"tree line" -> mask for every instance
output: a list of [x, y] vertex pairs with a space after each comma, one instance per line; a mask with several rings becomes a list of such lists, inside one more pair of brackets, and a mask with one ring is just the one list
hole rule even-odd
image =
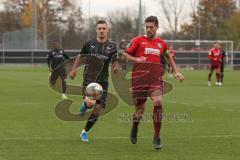
[[[37, 38], [48, 42], [54, 39], [61, 37], [63, 47], [67, 49], [79, 49], [84, 41], [95, 36], [95, 25], [94, 27], [95, 22], [103, 17], [93, 16], [85, 19], [80, 5], [76, 5], [76, 1], [72, 0], [62, 0], [58, 1], [54, 0], [35, 0], [36, 3], [32, 4], [33, 0], [8, 0], [3, 2], [4, 8], [0, 13], [0, 33], [2, 33], [30, 28], [35, 24], [37, 29]], [[199, 0], [199, 4], [194, 0], [152, 0], [158, 4], [161, 11], [161, 18], [167, 22], [161, 26], [166, 29], [159, 36], [166, 39], [174, 39], [193, 40], [197, 39], [212, 40], [233, 40], [236, 48], [240, 45], [239, 36], [240, 38], [240, 13], [235, 4], [235, 0]], [[138, 27], [144, 27], [142, 26], [138, 26], [138, 8], [127, 8], [110, 12], [109, 12], [105, 18], [109, 21], [111, 27], [110, 36], [113, 40], [118, 42], [124, 39], [130, 39], [138, 34]], [[183, 17], [183, 10], [185, 9], [187, 1], [190, 2], [192, 9], [189, 16], [190, 18], [189, 22], [181, 23], [181, 17]], [[37, 18], [34, 24], [33, 22], [33, 18]]]

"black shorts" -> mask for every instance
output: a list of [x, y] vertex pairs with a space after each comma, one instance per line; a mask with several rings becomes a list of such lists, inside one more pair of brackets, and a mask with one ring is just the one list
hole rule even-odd
[[53, 86], [60, 75], [61, 79], [65, 79], [67, 76], [67, 72], [65, 66], [64, 65], [60, 67], [58, 67], [55, 71], [54, 69], [52, 73], [51, 74], [50, 78], [50, 82]]
[[225, 64], [221, 63], [221, 73], [225, 72], [224, 71], [224, 65]]
[[104, 72], [101, 71], [105, 69], [104, 66], [104, 61], [96, 57], [93, 56], [87, 59], [87, 64], [84, 70], [83, 77], [83, 93], [84, 97], [82, 98], [85, 98], [85, 89], [88, 84], [95, 82], [101, 85], [103, 89], [103, 95], [99, 98], [101, 99], [96, 100], [96, 104], [100, 104], [104, 109], [106, 105], [106, 104], [108, 88], [108, 75], [103, 75]]
[[[101, 85], [103, 89], [103, 93], [101, 97], [100, 98], [96, 100], [96, 104], [100, 104], [104, 109], [106, 105], [106, 103], [108, 92], [108, 82], [106, 81], [97, 81], [96, 83], [100, 84]], [[86, 86], [91, 83], [94, 83], [92, 82], [83, 82], [83, 99], [84, 99], [86, 95], [85, 92]]]

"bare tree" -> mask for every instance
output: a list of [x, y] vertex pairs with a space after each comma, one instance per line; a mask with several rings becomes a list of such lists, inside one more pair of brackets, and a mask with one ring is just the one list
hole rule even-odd
[[20, 21], [21, 17], [20, 13], [22, 8], [21, 7], [20, 5], [16, 5], [16, 4], [20, 4], [23, 2], [20, 0], [14, 0], [10, 1], [4, 1], [2, 2], [5, 10], [1, 11], [0, 20], [1, 25], [0, 26], [2, 32], [9, 31], [17, 30], [22, 28], [22, 22]]
[[181, 18], [185, 3], [185, 0], [157, 0], [161, 6], [162, 10], [168, 24], [168, 27], [165, 27], [166, 30], [172, 33], [172, 38], [175, 37], [178, 31], [179, 23], [180, 18]]
[[199, 2], [201, 0], [189, 0], [192, 12], [192, 14], [196, 15], [197, 14]]
[[5, 0], [3, 3], [4, 8], [0, 13], [0, 31], [4, 32], [16, 30], [29, 29], [32, 27], [38, 30], [34, 31], [35, 35], [40, 47], [47, 48], [47, 43], [48, 39], [54, 39], [51, 37], [60, 37], [64, 36], [64, 33], [69, 34], [69, 33], [74, 34], [79, 31], [80, 32], [82, 31], [84, 23], [83, 22], [81, 6], [77, 6], [77, 0], [57, 0], [59, 1], [53, 0]]
[[138, 30], [136, 21], [137, 15], [133, 15], [137, 12], [133, 12], [133, 9], [131, 8], [127, 8], [124, 10], [116, 10], [108, 13], [108, 19], [112, 28], [110, 33], [112, 38], [116, 41], [120, 41], [122, 39], [130, 39], [135, 36], [137, 35], [137, 30]]
[[[220, 31], [222, 30], [224, 26], [224, 22], [230, 18], [230, 17], [236, 13], [236, 11], [235, 0], [199, 0], [196, 9], [195, 7], [195, 12], [191, 14], [191, 23], [181, 25], [181, 32], [185, 35], [191, 39], [194, 39], [201, 37], [201, 39], [218, 39], [222, 37], [221, 32], [227, 33], [227, 31]], [[227, 22], [232, 23], [232, 20]], [[224, 36], [225, 40], [226, 36]]]

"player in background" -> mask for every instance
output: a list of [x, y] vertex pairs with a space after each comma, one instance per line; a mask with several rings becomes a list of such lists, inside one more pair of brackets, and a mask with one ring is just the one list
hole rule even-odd
[[128, 61], [132, 61], [134, 63], [132, 73], [132, 88], [133, 100], [135, 107], [135, 112], [133, 115], [133, 122], [131, 131], [130, 135], [130, 139], [132, 144], [136, 144], [137, 142], [138, 125], [145, 110], [145, 104], [148, 97], [150, 97], [153, 103], [153, 122], [154, 128], [153, 143], [155, 149], [161, 149], [162, 146], [160, 138], [160, 130], [162, 122], [163, 104], [162, 105], [163, 82], [162, 77], [163, 73], [163, 69], [158, 69], [163, 67], [161, 63], [160, 56], [164, 55], [168, 63], [172, 66], [175, 78], [181, 81], [184, 80], [184, 76], [180, 73], [176, 67], [175, 63], [172, 58], [169, 54], [167, 45], [165, 41], [155, 36], [159, 26], [158, 20], [156, 16], [150, 16], [145, 19], [145, 27], [146, 35], [139, 36], [132, 39], [130, 46], [123, 53]]
[[103, 94], [100, 98], [95, 101], [91, 101], [84, 95], [83, 98], [84, 99], [80, 107], [80, 116], [84, 115], [87, 109], [94, 106], [92, 112], [89, 117], [85, 126], [80, 135], [81, 141], [88, 142], [88, 137], [87, 132], [92, 128], [97, 121], [101, 110], [105, 108], [106, 104], [107, 95], [108, 87], [108, 80], [109, 74], [108, 70], [110, 62], [113, 61], [111, 66], [113, 71], [117, 72], [119, 65], [117, 59], [117, 46], [115, 43], [108, 41], [108, 32], [109, 28], [107, 22], [104, 20], [99, 20], [96, 24], [96, 38], [89, 40], [84, 44], [80, 54], [76, 58], [72, 69], [69, 74], [70, 78], [73, 79], [75, 78], [78, 66], [85, 61], [85, 65], [83, 77], [83, 95], [85, 93], [85, 89], [88, 84], [95, 82], [101, 85], [103, 89]]
[[58, 78], [60, 76], [62, 84], [62, 99], [66, 99], [68, 98], [66, 95], [66, 80], [67, 74], [65, 66], [64, 62], [65, 63], [70, 57], [67, 55], [66, 55], [63, 49], [61, 49], [59, 44], [58, 41], [54, 40], [51, 45], [52, 49], [51, 50], [48, 54], [47, 57], [48, 55], [47, 61], [49, 70], [51, 75], [50, 76], [50, 83], [51, 85], [55, 85], [56, 81]]
[[222, 46], [220, 46], [221, 50], [221, 59], [222, 57], [221, 62], [221, 83], [223, 83], [224, 73], [224, 65], [225, 61], [227, 64], [229, 60], [228, 54], [224, 49], [223, 51]]
[[[169, 49], [169, 53], [172, 57], [172, 58], [175, 62], [176, 56], [176, 54], [172, 45], [170, 45]], [[168, 74], [170, 79], [174, 78], [173, 77], [173, 69], [169, 63], [168, 64]]]
[[210, 61], [210, 72], [208, 76], [208, 86], [211, 86], [211, 78], [214, 70], [216, 70], [216, 79], [217, 77], [216, 85], [222, 86], [220, 85], [222, 85], [221, 78], [221, 64], [222, 58], [221, 51], [219, 43], [216, 43], [212, 46], [214, 47], [210, 49], [208, 57]]

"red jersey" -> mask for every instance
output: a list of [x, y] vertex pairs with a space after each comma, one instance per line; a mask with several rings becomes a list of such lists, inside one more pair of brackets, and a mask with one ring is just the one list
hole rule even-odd
[[125, 50], [125, 52], [132, 56], [137, 57], [143, 57], [141, 56], [147, 57], [146, 63], [147, 62], [151, 62], [160, 64], [160, 55], [164, 53], [168, 49], [167, 45], [165, 41], [159, 38], [157, 38], [151, 39], [145, 36], [141, 36], [134, 38], [131, 42], [130, 46]]
[[151, 95], [155, 90], [159, 90], [163, 93], [162, 71], [162, 66], [160, 58], [163, 56], [160, 56], [166, 52], [168, 47], [167, 46], [166, 42], [159, 38], [149, 39], [148, 37], [144, 36], [140, 36], [135, 38], [134, 38], [131, 42], [130, 46], [125, 50], [125, 52], [134, 57], [140, 58], [141, 57], [146, 57], [146, 62], [144, 63], [134, 63], [132, 74], [132, 89], [134, 100], [135, 105], [140, 105], [145, 103], [147, 99], [147, 97]]
[[211, 49], [210, 49], [208, 57], [211, 62], [221, 62], [222, 57], [221, 52], [221, 50], [217, 48], [213, 48]]
[[174, 60], [176, 58], [176, 54], [174, 50], [170, 50], [169, 53], [172, 57]]

